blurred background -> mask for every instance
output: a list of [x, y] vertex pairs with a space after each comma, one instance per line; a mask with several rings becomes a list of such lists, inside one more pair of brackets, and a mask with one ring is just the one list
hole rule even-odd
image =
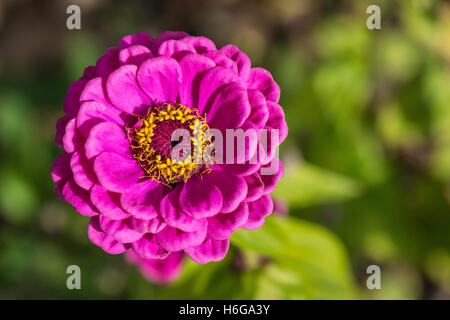
[[[450, 299], [450, 1], [420, 0], [412, 1], [346, 1], [248, 0], [191, 1], [187, 0], [148, 1], [75, 0], [69, 1], [0, 0], [0, 298], [126, 299], [193, 298], [253, 299]], [[232, 238], [232, 248], [224, 262], [200, 265], [187, 260], [180, 280], [164, 286], [151, 285], [121, 256], [108, 255], [87, 240], [88, 220], [55, 196], [50, 175], [51, 164], [60, 151], [54, 143], [56, 120], [63, 115], [62, 105], [69, 84], [80, 77], [85, 67], [93, 64], [108, 47], [115, 46], [123, 35], [144, 31], [154, 36], [165, 30], [178, 30], [211, 38], [219, 46], [234, 43], [248, 54], [254, 66], [261, 66], [271, 71], [282, 90], [281, 101], [289, 127], [289, 136], [280, 149], [286, 172], [275, 192], [278, 216], [268, 218], [264, 227], [256, 231], [237, 232]], [[367, 267], [373, 264], [381, 267], [381, 290], [370, 290], [366, 287]], [[81, 30], [68, 30], [66, 9], [72, 3], [81, 7]], [[368, 30], [366, 9], [372, 3], [381, 7], [381, 30]], [[66, 268], [73, 263], [81, 268], [81, 290], [68, 290]]]

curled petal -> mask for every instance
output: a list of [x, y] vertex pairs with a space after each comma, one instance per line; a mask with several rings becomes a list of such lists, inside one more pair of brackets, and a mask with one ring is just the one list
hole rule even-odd
[[224, 171], [213, 170], [212, 172], [205, 177], [205, 181], [207, 184], [214, 185], [218, 187], [221, 193], [223, 201], [222, 205], [221, 212], [226, 213], [231, 212], [236, 209], [241, 202], [246, 198], [247, 194], [247, 186], [246, 182], [243, 177], [233, 175], [228, 172]]
[[263, 93], [267, 100], [277, 103], [280, 97], [280, 89], [273, 79], [269, 71], [262, 68], [252, 68], [250, 71], [249, 77], [247, 81], [248, 88], [253, 89], [257, 89]]
[[143, 115], [147, 112], [148, 108], [151, 104], [150, 98], [142, 91], [137, 82], [136, 78], [137, 66], [133, 65], [124, 65], [110, 74], [107, 80], [106, 89], [109, 98], [112, 103], [121, 110], [131, 114]]
[[252, 174], [256, 172], [260, 169], [260, 164], [258, 163], [252, 163], [246, 162], [242, 164], [222, 164], [218, 166], [220, 167], [226, 171], [235, 175], [243, 176], [247, 176]]
[[63, 116], [57, 120], [56, 127], [56, 129], [55, 142], [58, 147], [63, 148], [63, 138], [65, 134], [65, 129], [67, 125], [67, 124], [70, 120], [71, 119], [67, 116]]
[[185, 42], [180, 40], [167, 40], [161, 44], [158, 50], [158, 56], [161, 56], [172, 57], [177, 53], [182, 51], [187, 52], [195, 53], [196, 51], [194, 47], [188, 43]]
[[210, 39], [200, 36], [199, 37], [188, 36], [180, 40], [194, 47], [197, 53], [202, 54], [209, 51], [213, 51], [217, 50], [215, 45]]
[[84, 141], [83, 137], [81, 135], [78, 131], [75, 126], [75, 119], [71, 119], [67, 124], [65, 129], [65, 133], [63, 137], [63, 145], [64, 149], [66, 152], [71, 153], [82, 148]]
[[236, 210], [230, 213], [220, 213], [213, 217], [208, 218], [208, 236], [214, 239], [226, 239], [230, 237], [234, 231], [241, 227], [247, 220], [249, 212], [247, 203], [241, 203]]
[[204, 226], [204, 219], [196, 219], [191, 216], [184, 213], [180, 207], [178, 202], [180, 193], [182, 188], [179, 184], [175, 189], [170, 192], [162, 199], [160, 207], [161, 215], [169, 226], [177, 228], [182, 230], [188, 232], [196, 231]]
[[132, 228], [132, 223], [131, 221], [132, 217], [126, 219], [120, 220], [114, 220], [110, 219], [103, 215], [101, 215], [99, 219], [100, 225], [102, 230], [103, 230], [110, 235], [116, 240], [123, 243], [131, 243], [141, 238], [143, 234], [139, 232]]
[[153, 55], [150, 50], [150, 49], [144, 46], [140, 45], [133, 45], [124, 49], [120, 50], [119, 55], [119, 64], [122, 65], [129, 64], [133, 64], [138, 66], [140, 65], [146, 60], [153, 57]]
[[137, 241], [133, 242], [132, 245], [134, 252], [140, 257], [144, 259], [164, 259], [170, 253], [166, 250], [158, 243], [155, 234], [148, 233], [143, 236]]
[[197, 105], [199, 114], [208, 113], [211, 107], [211, 104], [214, 98], [214, 95], [218, 89], [224, 85], [229, 84], [233, 82], [242, 83], [238, 75], [231, 70], [227, 68], [220, 66], [216, 66], [205, 72], [199, 81], [198, 87], [197, 94], [197, 95], [193, 97], [193, 105]]
[[220, 240], [216, 240], [211, 238], [207, 238], [205, 242], [197, 246], [187, 248], [185, 251], [190, 258], [198, 263], [203, 264], [213, 261], [218, 261], [222, 260], [225, 256], [229, 248], [229, 239]]
[[95, 184], [96, 180], [96, 176], [92, 168], [92, 164], [86, 157], [83, 152], [74, 152], [71, 158], [70, 165], [73, 175], [74, 181], [81, 187], [86, 190], [90, 190], [93, 185]]
[[92, 128], [98, 124], [104, 122], [108, 122], [116, 124], [123, 127], [130, 121], [131, 116], [126, 115], [125, 113], [110, 105], [110, 107], [94, 101], [89, 101], [83, 103], [80, 108], [76, 121], [77, 127], [84, 137], [88, 137]]
[[98, 75], [102, 77], [106, 77], [107, 76], [119, 66], [118, 59], [118, 52], [117, 48], [109, 48], [105, 53], [97, 62], [95, 68], [97, 76]]
[[150, 49], [152, 45], [153, 41], [153, 38], [148, 34], [144, 32], [140, 32], [133, 35], [128, 35], [122, 38], [120, 41], [118, 46], [119, 50], [122, 50], [131, 46], [136, 45], [141, 45], [145, 47]]
[[[275, 163], [275, 164], [278, 169], [277, 171], [272, 174], [261, 174], [261, 179], [264, 185], [264, 193], [270, 193], [274, 190], [279, 179], [283, 177], [284, 173], [284, 168], [281, 161], [279, 159], [275, 158], [272, 160], [277, 163]], [[271, 163], [270, 163], [262, 167], [269, 167], [273, 164]]]
[[181, 68], [182, 72], [182, 81], [180, 87], [179, 95], [180, 99], [180, 103], [187, 105], [194, 105], [193, 96], [198, 97], [198, 84], [203, 74], [206, 70], [210, 69], [216, 65], [211, 59], [197, 54], [187, 54], [180, 60], [179, 64]]
[[94, 185], [91, 190], [90, 194], [90, 198], [92, 202], [97, 208], [101, 214], [110, 219], [115, 220], [121, 220], [130, 217], [130, 214], [124, 210], [121, 206], [120, 201], [120, 194], [109, 191], [102, 187], [98, 185]]
[[219, 50], [236, 63], [239, 76], [245, 81], [249, 76], [250, 72], [251, 62], [248, 56], [237, 48], [236, 46], [232, 45], [227, 45], [219, 49]]
[[147, 180], [135, 184], [123, 193], [121, 197], [121, 202], [126, 211], [130, 213], [137, 218], [147, 220], [155, 218], [158, 214], [159, 203], [166, 193], [168, 188], [158, 182], [151, 180]]
[[157, 57], [159, 58], [150, 59], [144, 62], [139, 68], [137, 74], [137, 80], [142, 88], [153, 101], [154, 103], [158, 104], [168, 102], [174, 102], [178, 94], [181, 81], [182, 81], [182, 73], [177, 61], [171, 58], [163, 57]]
[[282, 108], [282, 107], [275, 103], [268, 101], [267, 104], [269, 112], [269, 116], [268, 120], [266, 124], [266, 127], [276, 129], [278, 129], [279, 135], [279, 143], [282, 143], [287, 136], [288, 132], [288, 127], [285, 118], [284, 112]]
[[269, 215], [273, 212], [273, 203], [270, 195], [266, 194], [258, 199], [252, 202], [248, 202], [249, 209], [249, 213], [247, 222], [241, 227], [250, 230], [258, 229], [260, 227], [264, 224], [265, 217]]
[[103, 152], [94, 160], [94, 170], [101, 185], [109, 191], [122, 193], [126, 191], [136, 183], [143, 174], [142, 170], [134, 159], [110, 152]]
[[54, 162], [51, 169], [51, 177], [55, 184], [55, 192], [60, 199], [64, 200], [63, 193], [62, 195], [63, 188], [66, 182], [72, 177], [72, 173], [70, 167], [70, 163], [71, 155], [65, 152], [57, 157]]
[[112, 106], [110, 102], [106, 96], [105, 86], [106, 86], [105, 80], [101, 77], [96, 77], [87, 82], [80, 96], [80, 102], [94, 101], [106, 107]]
[[254, 123], [258, 128], [263, 128], [267, 121], [269, 117], [269, 112], [264, 95], [258, 90], [252, 89], [248, 89], [247, 91], [249, 102], [251, 107], [251, 111], [248, 119]]
[[88, 236], [91, 241], [92, 242], [103, 249], [106, 252], [110, 254], [119, 254], [125, 252], [128, 248], [128, 246], [122, 243], [117, 241], [111, 236], [106, 233], [101, 229], [98, 217], [92, 217], [89, 224], [88, 231]]
[[78, 186], [72, 178], [64, 185], [62, 192], [64, 199], [74, 207], [76, 211], [85, 216], [95, 216], [99, 214], [99, 213], [95, 207], [91, 202], [89, 192], [85, 190]]
[[198, 219], [212, 216], [218, 213], [222, 207], [223, 200], [222, 195], [218, 187], [214, 185], [207, 185], [198, 175], [194, 175], [185, 183], [179, 197], [179, 203], [183, 211], [195, 218]]
[[202, 55], [206, 57], [207, 57], [214, 61], [217, 66], [222, 66], [228, 68], [232, 70], [236, 73], [238, 73], [238, 71], [236, 63], [220, 51], [210, 51]]
[[253, 201], [257, 199], [263, 195], [264, 187], [264, 183], [259, 174], [258, 173], [254, 173], [254, 174], [246, 176], [243, 178], [247, 181], [248, 191], [246, 200], [249, 201]]
[[233, 129], [242, 126], [244, 122], [250, 114], [251, 107], [250, 106], [246, 89], [241, 86], [237, 83], [232, 83], [221, 88], [217, 96], [212, 104], [211, 108], [207, 116], [207, 120], [210, 127], [224, 131], [226, 129]]
[[105, 151], [111, 152], [124, 155], [130, 153], [130, 144], [122, 128], [117, 125], [113, 123], [107, 122], [102, 122], [93, 127], [86, 142], [85, 146], [86, 152], [86, 156], [90, 159], [96, 156]]
[[78, 111], [80, 104], [80, 96], [87, 82], [86, 80], [79, 80], [74, 82], [73, 82], [68, 89], [64, 103], [64, 110], [67, 116], [71, 118], [75, 117]]
[[206, 220], [203, 220], [203, 227], [193, 232], [185, 232], [179, 229], [168, 226], [156, 235], [156, 240], [160, 243], [162, 247], [169, 251], [177, 251], [185, 249], [185, 248], [198, 245], [203, 242], [207, 232], [207, 224]]
[[141, 233], [157, 233], [164, 229], [166, 227], [166, 223], [159, 217], [156, 217], [149, 220], [138, 219], [132, 216], [131, 220], [131, 224], [133, 229]]
[[166, 41], [171, 39], [176, 40], [181, 39], [188, 36], [188, 34], [184, 32], [170, 31], [166, 31], [157, 36], [154, 40], [151, 48], [153, 53], [156, 55], [161, 44]]

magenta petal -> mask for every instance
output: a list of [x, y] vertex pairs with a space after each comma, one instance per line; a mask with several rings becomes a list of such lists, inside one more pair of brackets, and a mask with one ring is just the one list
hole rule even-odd
[[251, 108], [250, 116], [247, 118], [251, 121], [259, 128], [263, 128], [267, 121], [269, 117], [269, 112], [264, 95], [258, 90], [252, 89], [248, 89], [247, 92], [249, 101]]
[[215, 51], [216, 47], [214, 43], [209, 39], [201, 36], [197, 37], [191, 36], [187, 36], [189, 37], [185, 37], [180, 41], [182, 41], [194, 47], [197, 53], [202, 54], [209, 51]]
[[77, 185], [73, 179], [70, 179], [64, 186], [62, 191], [64, 199], [72, 205], [76, 210], [76, 211], [85, 216], [94, 216], [98, 215], [98, 211], [92, 203], [91, 204], [89, 192], [83, 189]]
[[80, 104], [80, 96], [87, 82], [86, 80], [79, 80], [74, 82], [73, 82], [68, 89], [64, 103], [64, 110], [67, 116], [71, 118], [75, 117], [78, 111]]
[[156, 236], [153, 234], [147, 233], [137, 241], [132, 243], [133, 250], [138, 256], [144, 259], [162, 259], [166, 258], [169, 252], [162, 247], [156, 240]]
[[73, 175], [74, 181], [81, 187], [86, 190], [90, 190], [93, 185], [95, 184], [96, 180], [96, 176], [92, 168], [92, 164], [86, 157], [82, 152], [74, 152], [71, 158], [70, 164]]
[[63, 137], [63, 145], [66, 152], [71, 153], [82, 148], [82, 146], [84, 142], [82, 137], [75, 127], [75, 123], [76, 121], [75, 119], [71, 119], [67, 124], [65, 129], [65, 133]]
[[122, 50], [131, 46], [136, 45], [141, 45], [150, 49], [152, 45], [153, 41], [153, 38], [148, 34], [144, 32], [140, 32], [133, 35], [128, 35], [123, 37], [120, 41], [118, 46], [119, 50]]
[[266, 98], [266, 99], [276, 103], [279, 101], [280, 95], [280, 89], [273, 79], [269, 71], [262, 68], [252, 68], [247, 82], [248, 88], [252, 89], [256, 89], [262, 92]]
[[63, 138], [65, 134], [65, 128], [70, 120], [70, 119], [72, 119], [67, 116], [63, 116], [57, 120], [56, 127], [56, 129], [55, 142], [58, 147], [63, 148]]
[[207, 224], [206, 220], [203, 220], [203, 226], [196, 231], [192, 232], [185, 232], [179, 229], [168, 226], [156, 235], [158, 241], [162, 246], [164, 248], [169, 251], [177, 251], [185, 249], [185, 248], [198, 245], [203, 242], [207, 232]]
[[107, 76], [119, 66], [118, 61], [118, 52], [117, 48], [109, 48], [105, 53], [97, 62], [95, 68], [97, 76], [98, 75], [102, 77], [106, 77]]
[[210, 127], [224, 131], [226, 129], [233, 129], [241, 126], [250, 114], [251, 107], [250, 106], [246, 89], [236, 83], [226, 85], [220, 89], [217, 96], [212, 104], [211, 108], [207, 116], [207, 120]]
[[143, 234], [138, 232], [132, 228], [131, 218], [120, 220], [113, 220], [108, 218], [101, 214], [99, 220], [102, 231], [103, 230], [110, 235], [116, 240], [123, 243], [131, 243], [141, 238]]
[[249, 212], [247, 203], [241, 203], [235, 211], [228, 213], [220, 213], [212, 217], [208, 218], [208, 236], [214, 239], [226, 239], [230, 237], [234, 231], [241, 227], [247, 220]]
[[151, 180], [148, 180], [137, 183], [132, 186], [121, 195], [121, 202], [123, 207], [136, 218], [148, 220], [155, 218], [158, 214], [159, 203], [166, 193], [168, 188], [156, 181]]
[[135, 114], [142, 115], [146, 113], [151, 103], [150, 98], [142, 91], [137, 82], [136, 78], [137, 66], [133, 65], [125, 65], [110, 74], [107, 80], [106, 90], [109, 98], [112, 103], [121, 110], [131, 114]]
[[211, 52], [204, 53], [203, 56], [207, 57], [214, 61], [217, 66], [222, 66], [232, 70], [237, 74], [238, 72], [237, 66], [235, 62], [225, 55], [220, 51], [209, 51]]
[[119, 64], [122, 65], [129, 64], [133, 64], [138, 66], [140, 65], [146, 60], [153, 57], [153, 55], [150, 50], [150, 49], [144, 46], [140, 45], [133, 45], [124, 49], [120, 50], [119, 55]]
[[101, 185], [110, 191], [122, 193], [126, 191], [136, 183], [143, 173], [136, 160], [111, 152], [103, 152], [94, 160], [94, 169], [97, 175], [97, 177]]
[[233, 82], [241, 82], [238, 75], [231, 70], [227, 68], [220, 66], [216, 66], [205, 72], [201, 79], [199, 81], [198, 92], [193, 98], [194, 106], [195, 104], [198, 108], [199, 115], [200, 114], [208, 113], [211, 106], [208, 104], [208, 100], [211, 103], [214, 97], [213, 95], [218, 89], [224, 85], [229, 84]]
[[[193, 90], [198, 91], [198, 82], [203, 72], [215, 66], [215, 63], [210, 59], [206, 57], [196, 54], [188, 54], [181, 59], [179, 63], [182, 71], [182, 82], [180, 86], [179, 96], [180, 98], [180, 103], [189, 106], [195, 105], [193, 98]], [[198, 96], [198, 92], [196, 92], [194, 96]]]
[[248, 202], [249, 209], [249, 213], [247, 222], [243, 226], [243, 228], [250, 230], [258, 229], [264, 224], [264, 220], [266, 216], [270, 215], [273, 211], [273, 202], [269, 194], [265, 194], [258, 199], [252, 202]]
[[103, 249], [106, 252], [110, 254], [119, 254], [124, 252], [129, 248], [125, 245], [117, 241], [111, 236], [104, 232], [103, 231], [100, 226], [98, 217], [92, 217], [89, 224], [88, 231], [88, 236], [91, 241], [92, 242]]
[[205, 242], [198, 246], [192, 247], [185, 249], [186, 254], [193, 260], [198, 263], [203, 264], [213, 261], [218, 261], [222, 260], [225, 256], [229, 248], [229, 239], [219, 240], [208, 238]]
[[227, 45], [218, 50], [224, 53], [224, 54], [235, 62], [237, 66], [239, 76], [245, 81], [248, 77], [250, 73], [250, 70], [251, 62], [248, 56], [244, 53], [239, 50], [236, 46], [232, 45]]
[[160, 217], [156, 217], [149, 220], [138, 219], [132, 216], [131, 220], [131, 224], [133, 229], [141, 233], [157, 233], [164, 229], [167, 225]]
[[268, 101], [267, 104], [269, 112], [269, 118], [266, 124], [266, 127], [276, 129], [280, 130], [279, 131], [279, 143], [283, 142], [287, 136], [288, 132], [288, 127], [285, 118], [284, 112], [282, 108], [282, 107], [275, 103]]
[[[259, 141], [258, 142], [260, 129], [255, 126], [251, 121], [245, 121], [241, 128], [236, 129], [235, 131], [227, 129], [225, 136], [224, 146], [229, 146], [224, 148], [225, 154], [223, 157], [223, 162], [232, 165], [245, 165], [245, 163], [249, 162], [257, 164], [257, 159], [256, 159]], [[234, 152], [230, 144], [234, 143]], [[245, 170], [244, 166], [241, 170]]]
[[175, 189], [170, 192], [162, 199], [160, 207], [161, 214], [165, 221], [169, 226], [177, 228], [182, 230], [188, 232], [196, 231], [204, 226], [204, 219], [196, 219], [190, 216], [183, 212], [179, 205], [178, 201], [180, 193], [182, 188], [179, 184]]
[[72, 177], [72, 173], [70, 167], [70, 161], [71, 155], [65, 152], [57, 156], [51, 168], [51, 177], [55, 184], [55, 192], [60, 199], [64, 200], [63, 193], [62, 195], [63, 188], [66, 182]]
[[218, 166], [230, 173], [241, 176], [247, 176], [252, 174], [256, 172], [260, 169], [260, 165], [261, 164], [257, 163], [252, 164], [247, 162], [243, 164], [222, 164]]
[[177, 61], [171, 58], [163, 57], [159, 57], [145, 61], [139, 68], [137, 72], [137, 80], [142, 88], [152, 100], [156, 104], [168, 102], [174, 102], [178, 94], [181, 81], [182, 81], [181, 69]]
[[93, 127], [86, 142], [85, 146], [86, 152], [86, 156], [90, 159], [96, 156], [105, 151], [111, 152], [119, 154], [125, 154], [130, 153], [131, 148], [130, 143], [125, 134], [122, 128], [115, 124], [107, 122], [102, 122]]
[[85, 102], [81, 105], [80, 110], [76, 119], [76, 123], [77, 127], [84, 137], [88, 137], [91, 130], [94, 126], [102, 122], [109, 122], [114, 123], [120, 126], [125, 127], [127, 123], [123, 120], [121, 115], [124, 114], [124, 118], [128, 120], [132, 116], [125, 116], [125, 113], [116, 108], [111, 105], [107, 106], [94, 101], [88, 101], [90, 102]]
[[167, 40], [161, 44], [158, 50], [158, 56], [161, 56], [172, 57], [175, 53], [183, 51], [187, 52], [196, 53], [196, 52], [195, 48], [191, 45], [183, 41], [179, 40]]
[[80, 98], [80, 102], [93, 101], [100, 103], [106, 107], [112, 106], [106, 96], [105, 89], [105, 80], [101, 77], [97, 77], [87, 82], [81, 94]]
[[249, 201], [253, 201], [257, 199], [263, 195], [264, 188], [264, 184], [259, 174], [257, 173], [253, 173], [255, 174], [249, 175], [244, 177], [247, 183], [248, 189], [247, 197], [246, 200]]
[[168, 31], [166, 31], [157, 36], [154, 40], [151, 48], [153, 53], [157, 54], [159, 48], [162, 43], [166, 41], [171, 39], [176, 40], [181, 39], [187, 36], [188, 36], [188, 34], [184, 32]]
[[86, 67], [81, 78], [81, 80], [90, 80], [98, 76], [95, 69], [95, 66], [90, 66]]
[[226, 213], [231, 212], [236, 209], [241, 202], [246, 198], [247, 194], [247, 186], [246, 181], [242, 177], [230, 174], [229, 172], [223, 171], [214, 170], [204, 178], [209, 185], [214, 185], [218, 187], [221, 193], [223, 201], [221, 212]]
[[145, 278], [150, 282], [158, 284], [167, 284], [174, 281], [180, 275], [182, 268], [182, 263], [184, 255], [184, 251], [172, 252], [164, 259], [143, 259], [138, 256], [132, 251], [128, 251], [126, 255], [126, 259], [130, 262], [137, 265], [140, 271]]
[[110, 219], [115, 220], [121, 220], [130, 217], [130, 214], [123, 210], [120, 203], [120, 194], [111, 192], [102, 187], [98, 185], [94, 185], [90, 192], [90, 198], [93, 204], [97, 207], [101, 214]]
[[[282, 163], [279, 159], [276, 158], [272, 161], [277, 161], [278, 163], [278, 169], [276, 173], [269, 175], [261, 175], [261, 179], [264, 184], [264, 193], [270, 193], [274, 190], [279, 179], [283, 177], [284, 173], [284, 169]], [[268, 165], [262, 167], [266, 167], [270, 166], [270, 162]]]
[[197, 175], [194, 175], [185, 183], [179, 197], [179, 203], [184, 212], [185, 212], [193, 217], [198, 219], [212, 216], [216, 214], [221, 210], [223, 201], [221, 191], [217, 186], [208, 184]]

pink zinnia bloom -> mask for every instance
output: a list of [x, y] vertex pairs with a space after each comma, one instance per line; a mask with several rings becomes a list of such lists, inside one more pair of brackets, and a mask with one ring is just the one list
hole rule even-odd
[[176, 280], [180, 276], [182, 269], [182, 265], [184, 254], [182, 251], [174, 252], [170, 253], [165, 259], [142, 259], [132, 251], [134, 250], [129, 250], [126, 254], [126, 260], [130, 263], [136, 265], [143, 276], [150, 282], [158, 284], [168, 284]]
[[[249, 58], [235, 46], [228, 45], [218, 49], [211, 40], [203, 37], [194, 37], [182, 32], [164, 32], [154, 39], [144, 32], [124, 37], [115, 48], [108, 49], [95, 65], [87, 67], [82, 77], [69, 87], [64, 105], [65, 115], [57, 121], [56, 143], [66, 151], [56, 158], [51, 171], [57, 195], [74, 206], [79, 213], [90, 217], [88, 232], [89, 239], [110, 254], [119, 254], [131, 250], [142, 259], [165, 259], [172, 252], [183, 251], [198, 264], [221, 260], [226, 255], [231, 234], [239, 228], [256, 229], [263, 225], [265, 216], [272, 214], [273, 204], [270, 194], [283, 173], [283, 167], [273, 151], [277, 145], [268, 145], [269, 152], [254, 162], [250, 161], [261, 144], [260, 136], [248, 136], [243, 150], [235, 150], [234, 160], [244, 160], [243, 164], [198, 163], [170, 161], [170, 153], [175, 146], [171, 140], [172, 131], [182, 128], [195, 133], [194, 122], [200, 125], [197, 131], [204, 138], [208, 128], [216, 128], [225, 134], [226, 129], [279, 129], [279, 144], [285, 139], [288, 130], [283, 110], [278, 104], [280, 89], [268, 71], [261, 68], [251, 68]], [[261, 171], [275, 161], [279, 170], [270, 175], [260, 175]], [[204, 149], [215, 142], [195, 139], [194, 144]]]

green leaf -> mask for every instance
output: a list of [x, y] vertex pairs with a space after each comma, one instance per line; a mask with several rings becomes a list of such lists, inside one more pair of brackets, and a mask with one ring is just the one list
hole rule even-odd
[[356, 197], [360, 194], [361, 188], [360, 184], [354, 180], [339, 174], [318, 167], [307, 163], [304, 163], [291, 166], [286, 166], [284, 177], [280, 180], [274, 193], [275, 196], [278, 196], [288, 201], [291, 207], [304, 207], [327, 202], [340, 201]]
[[[247, 250], [272, 259], [274, 265], [265, 269], [261, 277], [260, 285], [266, 289], [268, 293], [265, 298], [290, 298], [343, 299], [353, 297], [354, 293], [353, 282], [346, 254], [339, 240], [327, 230], [317, 225], [292, 218], [282, 218], [273, 216], [267, 219], [263, 227], [257, 230], [251, 231], [241, 229], [235, 232], [231, 238], [232, 243], [242, 249]], [[277, 291], [283, 292], [283, 295], [273, 293]], [[266, 290], [258, 290], [260, 295]]]

